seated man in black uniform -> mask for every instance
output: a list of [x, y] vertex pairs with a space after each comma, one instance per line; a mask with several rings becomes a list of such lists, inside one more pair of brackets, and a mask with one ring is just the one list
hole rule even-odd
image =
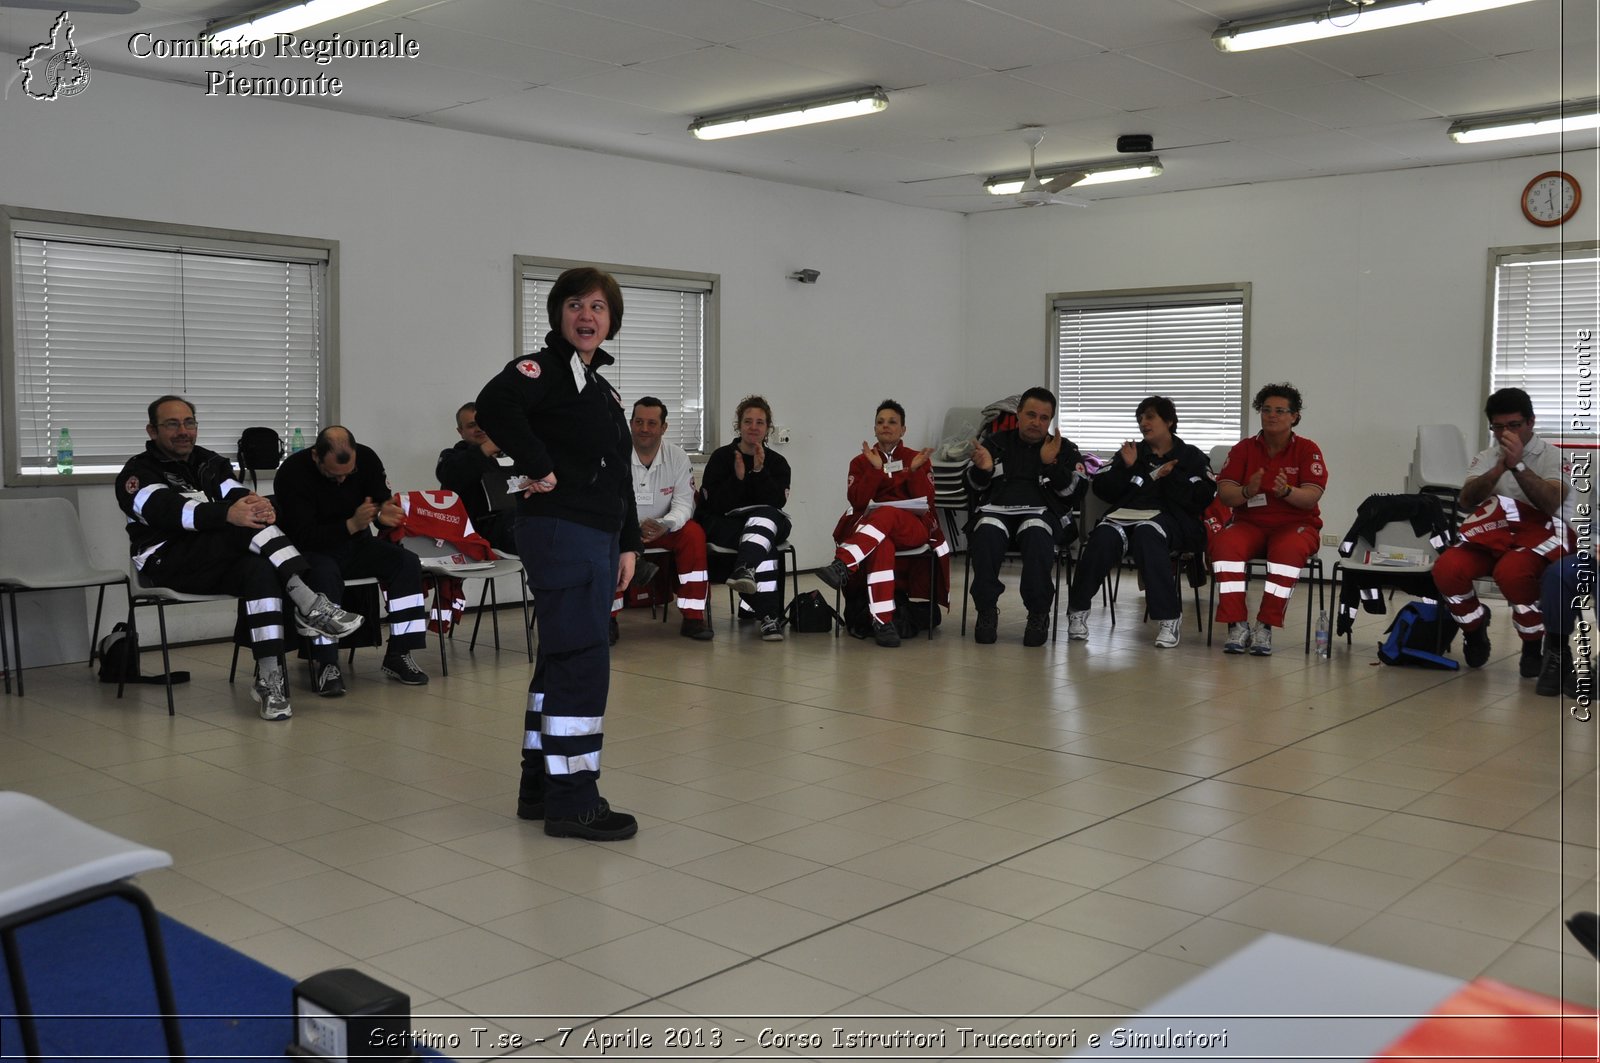
[[237, 481], [232, 465], [224, 457], [196, 445], [197, 425], [195, 406], [177, 395], [164, 395], [149, 405], [146, 450], [128, 461], [117, 478], [114, 494], [126, 516], [132, 558], [144, 584], [195, 594], [232, 594], [244, 600], [256, 673], [251, 692], [263, 720], [285, 719], [292, 714], [282, 662], [286, 641], [285, 595], [293, 602], [298, 630], [335, 640], [359, 628], [363, 618], [340, 608], [303, 579], [311, 566], [278, 526], [273, 504]]
[[456, 412], [456, 425], [461, 441], [440, 453], [434, 472], [440, 486], [455, 493], [462, 501], [476, 531], [486, 539], [496, 551], [514, 555], [516, 551], [513, 527], [516, 503], [521, 493], [507, 493], [511, 459], [499, 459], [499, 449], [478, 425], [476, 404], [468, 402]]
[[1054, 393], [1036, 386], [1023, 393], [1017, 411], [1018, 427], [978, 440], [966, 477], [976, 504], [969, 540], [969, 561], [972, 571], [971, 594], [977, 613], [974, 635], [977, 643], [993, 643], [997, 640], [998, 599], [1004, 588], [998, 574], [1008, 545], [1014, 542], [1022, 557], [1020, 593], [1027, 612], [1024, 646], [1042, 646], [1048, 637], [1054, 588], [1051, 576], [1057, 545], [1063, 537], [1074, 494], [1082, 481], [1078, 447], [1061, 435], [1050, 435], [1049, 426], [1057, 408]]
[[[373, 522], [387, 528], [399, 524], [403, 515], [390, 490], [382, 462], [370, 448], [358, 444], [343, 426], [330, 426], [321, 430], [313, 446], [288, 457], [275, 476], [276, 501], [282, 528], [313, 566], [307, 581], [335, 600], [342, 600], [344, 578], [378, 577], [388, 594], [390, 636], [381, 667], [385, 674], [408, 685], [425, 685], [429, 678], [417, 666], [410, 652], [426, 644], [426, 616], [419, 557], [397, 544], [373, 536]], [[313, 682], [319, 696], [340, 697], [346, 690], [337, 662], [337, 640], [315, 638], [312, 649]]]

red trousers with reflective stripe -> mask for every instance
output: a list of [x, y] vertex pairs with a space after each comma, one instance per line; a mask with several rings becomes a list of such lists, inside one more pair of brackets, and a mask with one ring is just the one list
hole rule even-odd
[[1288, 602], [1301, 569], [1320, 546], [1319, 530], [1308, 525], [1290, 524], [1268, 530], [1249, 523], [1235, 522], [1212, 537], [1208, 546], [1218, 593], [1218, 604], [1215, 620], [1219, 623], [1243, 622], [1248, 619], [1245, 573], [1247, 561], [1263, 557], [1269, 566], [1257, 619], [1270, 627], [1282, 627]]
[[[650, 550], [659, 548], [671, 550], [678, 583], [675, 603], [684, 619], [699, 619], [704, 617], [707, 592], [707, 550], [704, 529], [696, 522], [690, 519], [679, 531], [667, 533], [645, 544], [643, 548]], [[624, 607], [624, 596], [619, 593], [614, 597], [612, 609], [613, 615]]]
[[1447, 549], [1438, 557], [1433, 570], [1434, 585], [1445, 597], [1452, 613], [1464, 631], [1473, 631], [1482, 625], [1487, 616], [1473, 589], [1473, 579], [1491, 576], [1512, 607], [1514, 628], [1524, 641], [1534, 641], [1543, 637], [1544, 627], [1539, 601], [1541, 577], [1549, 562], [1545, 557], [1526, 549], [1514, 549], [1499, 553], [1471, 544], [1458, 544]]
[[912, 549], [928, 544], [930, 535], [925, 517], [906, 510], [884, 507], [872, 511], [858, 523], [854, 531], [843, 540], [836, 550], [836, 558], [846, 564], [854, 573], [860, 566], [866, 569], [869, 608], [874, 619], [886, 623], [894, 619], [896, 547]]

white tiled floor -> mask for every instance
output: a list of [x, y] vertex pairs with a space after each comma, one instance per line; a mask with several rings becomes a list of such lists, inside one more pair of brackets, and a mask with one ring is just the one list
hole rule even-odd
[[640, 612], [624, 615], [608, 715], [602, 792], [642, 820], [638, 838], [610, 845], [550, 839], [513, 815], [528, 664], [519, 652], [451, 648], [451, 677], [439, 678], [435, 646], [418, 658], [436, 677], [422, 690], [386, 682], [371, 651], [359, 655], [346, 699], [316, 700], [296, 669], [293, 720], [260, 722], [244, 686], [227, 684], [227, 646], [186, 647], [173, 663], [194, 673], [169, 720], [160, 687], [142, 687], [120, 702], [81, 665], [29, 671], [29, 696], [0, 699], [0, 786], [31, 792], [82, 818], [174, 853], [175, 867], [142, 880], [164, 911], [295, 977], [351, 965], [406, 990], [432, 1030], [462, 1029], [480, 1015], [492, 1031], [549, 1032], [531, 1013], [596, 1019], [617, 1013], [795, 1015], [730, 1021], [729, 1028], [813, 1028], [803, 1017], [846, 1012], [950, 1016], [1119, 1015], [1135, 1011], [1268, 930], [1467, 978], [1485, 975], [1594, 1005], [1597, 967], [1561, 927], [1564, 913], [1600, 907], [1596, 892], [1596, 731], [1518, 678], [1510, 631], [1496, 628], [1496, 658], [1485, 670], [1456, 674], [1379, 667], [1371, 650], [1383, 622], [1364, 618], [1353, 655], [1339, 643], [1330, 662], [1302, 656], [1293, 626], [1271, 659], [1225, 657], [1187, 626], [1180, 648], [1156, 652], [1137, 596], [1125, 594], [1116, 628], [1096, 609], [1089, 643], [1021, 647], [1021, 608], [1007, 595], [1000, 644], [983, 648], [947, 629], [894, 650], [813, 634], [770, 645], [721, 618], [713, 644], [690, 642]]

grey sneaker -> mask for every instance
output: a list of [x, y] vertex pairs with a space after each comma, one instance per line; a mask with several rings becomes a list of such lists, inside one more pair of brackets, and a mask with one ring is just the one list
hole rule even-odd
[[728, 587], [741, 594], [754, 594], [757, 589], [755, 574], [748, 566], [740, 565], [734, 569], [725, 582]]
[[1067, 632], [1069, 641], [1087, 641], [1089, 636], [1087, 621], [1089, 614], [1088, 610], [1069, 611]]
[[296, 627], [300, 634], [311, 636], [319, 635], [339, 639], [354, 632], [361, 626], [363, 619], [361, 615], [345, 610], [322, 594], [318, 594], [310, 610], [303, 613], [296, 611]]
[[1257, 623], [1251, 635], [1251, 644], [1249, 649], [1250, 655], [1261, 656], [1268, 656], [1272, 654], [1272, 628], [1264, 623]]
[[1250, 625], [1245, 622], [1230, 622], [1228, 626], [1227, 638], [1224, 647], [1224, 652], [1228, 654], [1245, 654], [1249, 649], [1252, 641]]
[[270, 721], [290, 718], [292, 714], [291, 706], [286, 692], [285, 673], [281, 669], [270, 677], [263, 677], [258, 673], [251, 689], [252, 698], [258, 703], [258, 714], [264, 720]]
[[776, 617], [768, 616], [760, 619], [759, 628], [762, 641], [783, 641], [785, 637], [782, 628], [782, 621]]
[[1172, 619], [1159, 621], [1159, 628], [1155, 643], [1156, 648], [1172, 648], [1178, 646], [1180, 639], [1181, 618]]
[[845, 562], [835, 559], [827, 567], [817, 570], [817, 576], [821, 581], [832, 589], [839, 590], [849, 581], [851, 573]]
[[329, 698], [345, 696], [346, 689], [339, 666], [335, 663], [320, 664], [313, 662], [311, 666], [314, 691], [321, 697]]

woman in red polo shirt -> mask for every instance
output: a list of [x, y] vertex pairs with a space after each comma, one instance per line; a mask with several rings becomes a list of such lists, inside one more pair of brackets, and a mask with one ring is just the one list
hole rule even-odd
[[[1234, 511], [1227, 526], [1212, 536], [1209, 545], [1219, 602], [1215, 622], [1228, 624], [1225, 653], [1264, 656], [1272, 654], [1272, 628], [1281, 626], [1300, 570], [1320, 546], [1320, 500], [1328, 480], [1327, 469], [1318, 445], [1292, 431], [1301, 422], [1302, 394], [1291, 383], [1271, 383], [1259, 389], [1251, 405], [1260, 414], [1261, 432], [1234, 445], [1218, 477], [1217, 499]], [[1248, 624], [1245, 572], [1249, 560], [1265, 558], [1268, 572], [1255, 627]]]

